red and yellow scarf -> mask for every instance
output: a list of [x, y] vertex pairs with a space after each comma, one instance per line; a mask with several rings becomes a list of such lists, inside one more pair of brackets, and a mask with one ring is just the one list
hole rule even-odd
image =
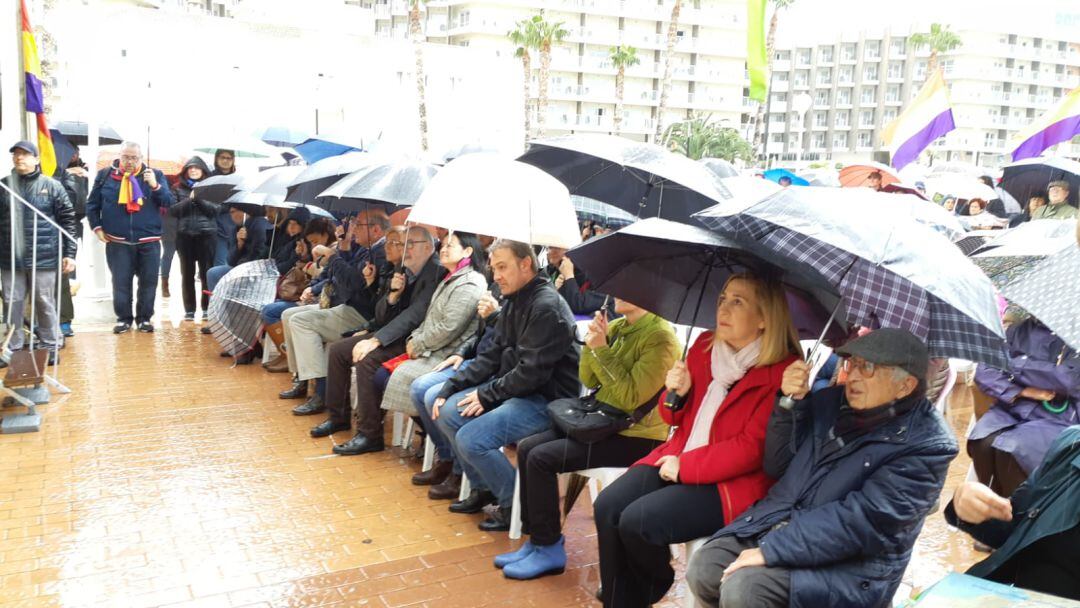
[[120, 188], [118, 198], [118, 204], [124, 206], [129, 214], [137, 213], [143, 207], [143, 194], [138, 179], [140, 172], [136, 171], [131, 173], [121, 171], [118, 167], [113, 173], [113, 179], [120, 181]]

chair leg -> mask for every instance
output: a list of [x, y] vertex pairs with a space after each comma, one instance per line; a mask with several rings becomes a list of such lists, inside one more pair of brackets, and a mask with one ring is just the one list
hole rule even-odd
[[513, 540], [520, 539], [522, 532], [520, 493], [520, 475], [515, 475], [515, 482], [509, 533], [509, 538]]
[[425, 472], [431, 469], [433, 466], [435, 455], [435, 446], [430, 436], [425, 438], [424, 456], [422, 470]]
[[414, 433], [414, 422], [411, 417], [407, 417], [405, 425], [404, 433], [402, 437], [401, 446], [408, 452], [412, 444]]
[[395, 411], [393, 415], [392, 436], [392, 440], [391, 444], [394, 446], [398, 446], [402, 445], [402, 435], [404, 414]]
[[459, 501], [465, 500], [469, 495], [471, 491], [471, 485], [467, 475], [463, 474], [462, 476], [461, 489], [459, 496]]

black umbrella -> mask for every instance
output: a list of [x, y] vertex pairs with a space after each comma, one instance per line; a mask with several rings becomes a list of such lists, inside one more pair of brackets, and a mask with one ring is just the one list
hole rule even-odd
[[639, 218], [655, 217], [688, 223], [692, 214], [731, 198], [731, 194], [713, 173], [703, 165], [656, 145], [638, 142], [615, 136], [591, 134], [580, 134], [532, 141], [527, 152], [517, 160], [538, 167], [561, 181], [573, 195], [583, 196], [617, 206]]
[[[801, 335], [807, 338], [818, 338], [830, 315], [840, 301], [839, 293], [816, 271], [804, 264], [753, 246], [741, 244], [702, 228], [655, 218], [650, 218], [586, 242], [567, 251], [571, 260], [589, 275], [593, 289], [615, 296], [655, 313], [673, 323], [695, 327], [713, 327], [715, 315], [701, 312], [699, 302], [709, 307], [716, 302], [727, 279], [733, 274], [749, 271], [777, 278], [788, 288], [788, 299], [793, 319]], [[831, 338], [841, 339], [847, 335], [837, 323]]]
[[238, 209], [251, 216], [264, 216], [266, 212], [266, 204], [272, 196], [262, 193], [256, 193], [246, 190], [239, 190], [223, 202], [227, 207]]
[[308, 204], [313, 204], [322, 192], [347, 175], [375, 162], [371, 154], [360, 152], [349, 152], [349, 153], [328, 157], [309, 165], [294, 178], [287, 189], [286, 201]]
[[438, 166], [420, 161], [407, 159], [389, 162], [381, 162], [368, 165], [343, 177], [317, 196], [313, 204], [330, 210], [357, 213], [374, 205], [397, 208], [411, 206], [417, 201], [429, 182], [439, 170]]
[[[52, 129], [57, 131], [62, 134], [73, 144], [81, 146], [87, 145], [89, 141], [89, 137], [88, 133], [89, 129], [87, 123], [75, 121], [62, 121], [52, 126]], [[104, 124], [98, 126], [98, 145], [112, 145], [122, 143], [123, 139], [114, 129]]]
[[1040, 157], [1025, 159], [1005, 166], [1003, 170], [1002, 185], [1003, 189], [1014, 197], [1023, 207], [1032, 195], [1041, 193], [1045, 195], [1049, 182], [1062, 180], [1070, 184], [1068, 200], [1069, 205], [1077, 206], [1080, 187], [1080, 163], [1061, 157]]

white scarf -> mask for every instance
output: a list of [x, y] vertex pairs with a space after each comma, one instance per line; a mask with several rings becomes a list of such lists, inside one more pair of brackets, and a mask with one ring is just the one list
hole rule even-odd
[[712, 380], [709, 385], [694, 419], [690, 434], [683, 451], [684, 453], [708, 444], [714, 420], [732, 385], [743, 377], [749, 369], [756, 365], [761, 351], [761, 338], [759, 338], [736, 353], [724, 340], [714, 343], [711, 352], [711, 364]]

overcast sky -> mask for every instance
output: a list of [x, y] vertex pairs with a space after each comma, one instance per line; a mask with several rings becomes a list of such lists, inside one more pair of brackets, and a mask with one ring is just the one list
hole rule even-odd
[[953, 29], [961, 29], [961, 23], [976, 29], [1012, 31], [1072, 41], [1080, 43], [1080, 0], [798, 0], [781, 14], [778, 36], [781, 45], [817, 40], [824, 36], [845, 33], [855, 34], [864, 29], [882, 29], [891, 25], [905, 30], [911, 23], [922, 24], [937, 22], [953, 24]]

